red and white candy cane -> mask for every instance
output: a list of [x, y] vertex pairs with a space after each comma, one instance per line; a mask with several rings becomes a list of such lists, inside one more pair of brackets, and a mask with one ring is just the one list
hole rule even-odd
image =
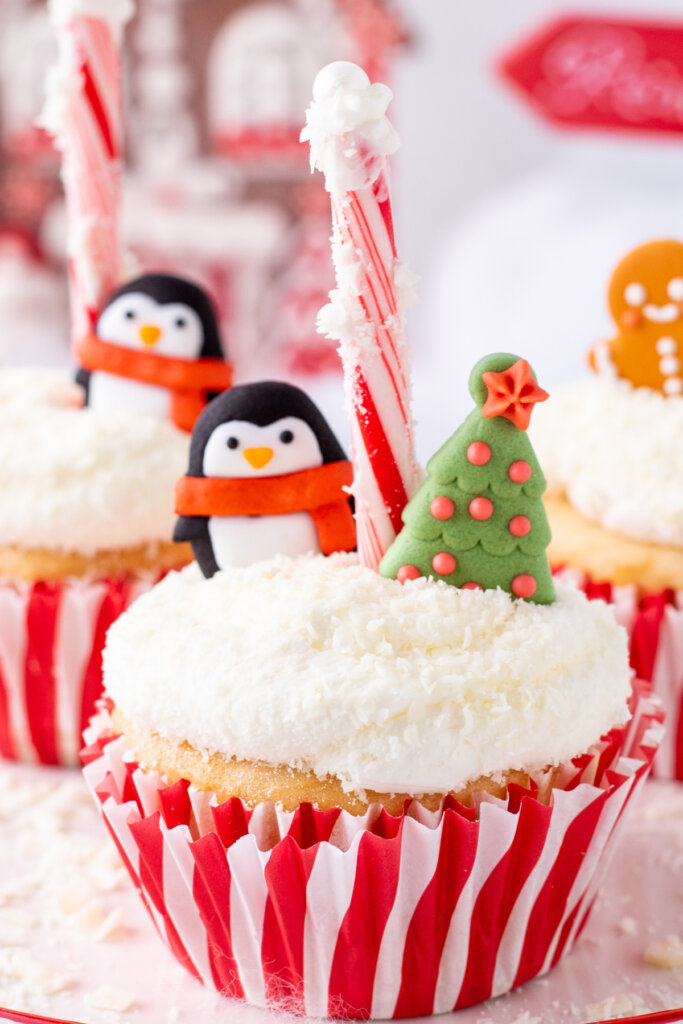
[[51, 11], [58, 35], [60, 59], [58, 68], [50, 83], [45, 119], [62, 153], [62, 173], [67, 205], [67, 245], [69, 260], [73, 339], [80, 339], [92, 328], [102, 302], [119, 283], [121, 263], [119, 229], [121, 133], [120, 38], [122, 27], [131, 12], [131, 5], [115, 0], [109, 5], [94, 6], [86, 0], [52, 0]]
[[355, 65], [339, 62], [328, 66], [318, 75], [303, 137], [311, 140], [312, 163], [323, 170], [332, 205], [333, 229], [332, 247], [338, 286], [331, 296], [331, 304], [321, 314], [321, 330], [339, 341], [351, 418], [358, 545], [361, 563], [374, 569], [401, 528], [401, 512], [419, 484], [419, 471], [415, 460], [407, 347], [404, 339], [402, 298], [396, 279], [398, 266], [391, 210], [387, 158], [398, 143], [384, 112], [392, 94], [382, 85], [371, 85], [366, 73]]

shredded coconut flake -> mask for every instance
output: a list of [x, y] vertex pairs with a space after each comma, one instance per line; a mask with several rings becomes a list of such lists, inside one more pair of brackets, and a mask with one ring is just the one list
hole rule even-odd
[[107, 985], [102, 985], [97, 989], [87, 994], [84, 999], [87, 1006], [91, 1008], [106, 1010], [117, 1013], [125, 1013], [135, 1005], [135, 997], [130, 993], [122, 989]]
[[[609, 728], [626, 720], [630, 682], [626, 638], [605, 604], [587, 601], [577, 590], [557, 585], [557, 603], [547, 607], [514, 600], [501, 591], [465, 591], [422, 578], [404, 586], [357, 565], [347, 555], [266, 561], [204, 579], [195, 566], [171, 575], [136, 603], [110, 628], [105, 656], [105, 682], [114, 702], [139, 725], [202, 750], [337, 775], [349, 788], [408, 793], [445, 792], [472, 779], [516, 769], [539, 770], [583, 752]], [[187, 684], [191, 679], [202, 679], [201, 689]]]
[[45, 995], [55, 994], [73, 986], [73, 979], [65, 973], [53, 968], [32, 956], [27, 950], [20, 948], [5, 947], [0, 949], [0, 977], [16, 980], [26, 985], [28, 991], [32, 993], [38, 992]]
[[649, 944], [644, 953], [644, 961], [651, 965], [665, 969], [675, 969], [683, 967], [683, 943], [677, 935], [668, 935], [664, 939]]
[[175, 481], [185, 472], [189, 438], [169, 423], [125, 412], [104, 414], [73, 407], [74, 385], [65, 374], [38, 368], [4, 369], [0, 374], [0, 461], [3, 467], [3, 498], [0, 504], [0, 534], [4, 544], [88, 554], [107, 548], [122, 548], [170, 540], [174, 526], [173, 497]]
[[633, 538], [683, 546], [683, 447], [674, 440], [683, 436], [683, 397], [668, 397], [647, 388], [635, 389], [625, 380], [594, 376], [553, 392], [552, 400], [537, 407], [530, 429], [530, 434], [551, 488], [564, 490], [573, 506], [587, 518], [600, 523], [606, 528]]
[[634, 994], [622, 994], [616, 996], [612, 996], [586, 1007], [584, 1013], [588, 1021], [600, 1021], [610, 1019], [618, 1019], [648, 1012], [641, 997]]

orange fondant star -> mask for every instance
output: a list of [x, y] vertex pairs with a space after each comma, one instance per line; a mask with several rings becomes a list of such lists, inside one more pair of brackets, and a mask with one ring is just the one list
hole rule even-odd
[[488, 390], [488, 396], [482, 408], [482, 415], [488, 418], [502, 416], [508, 419], [519, 429], [526, 430], [529, 424], [532, 410], [536, 402], [545, 401], [550, 395], [537, 384], [530, 366], [526, 360], [520, 358], [506, 370], [501, 372], [486, 371], [481, 377]]

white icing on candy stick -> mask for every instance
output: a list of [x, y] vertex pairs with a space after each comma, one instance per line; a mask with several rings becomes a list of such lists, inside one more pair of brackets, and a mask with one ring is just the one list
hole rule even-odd
[[59, 47], [59, 61], [49, 78], [43, 124], [51, 131], [62, 154], [62, 176], [66, 195], [73, 337], [77, 340], [91, 329], [103, 300], [119, 283], [121, 260], [118, 222], [120, 194], [121, 130], [120, 43], [124, 26], [134, 11], [132, 0], [50, 0], [50, 13], [57, 32]]
[[331, 197], [333, 226], [332, 249], [338, 288], [330, 294], [330, 303], [320, 311], [318, 329], [339, 342], [351, 420], [358, 546], [361, 563], [374, 569], [402, 526], [400, 513], [421, 480], [414, 454], [414, 428], [410, 407], [409, 359], [404, 334], [404, 308], [411, 284], [409, 272], [398, 263], [394, 240], [387, 159], [398, 147], [398, 138], [385, 113], [393, 94], [384, 84], [372, 84], [362, 68], [344, 61], [328, 65], [316, 76], [313, 101], [307, 113], [302, 139], [310, 141], [312, 167], [322, 171]]

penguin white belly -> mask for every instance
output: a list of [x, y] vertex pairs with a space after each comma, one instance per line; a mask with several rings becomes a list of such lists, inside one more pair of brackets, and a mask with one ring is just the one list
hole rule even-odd
[[143, 383], [100, 371], [96, 371], [91, 374], [89, 385], [89, 407], [98, 411], [127, 410], [163, 419], [169, 419], [171, 412], [171, 397], [169, 391], [165, 388]]
[[295, 556], [308, 552], [321, 553], [315, 524], [308, 513], [301, 511], [287, 514], [274, 515], [210, 517], [208, 521], [208, 530], [216, 562], [221, 569], [230, 566], [241, 567], [282, 554]]

